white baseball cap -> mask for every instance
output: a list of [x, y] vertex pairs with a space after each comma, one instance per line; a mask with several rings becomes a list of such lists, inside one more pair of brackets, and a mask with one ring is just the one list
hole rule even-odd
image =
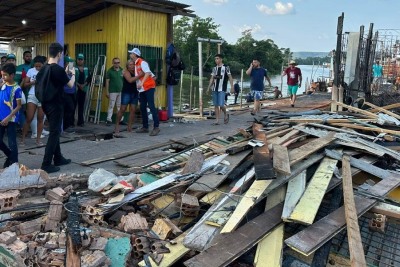
[[141, 56], [141, 52], [140, 51], [138, 48], [133, 48], [132, 50], [128, 50], [129, 53], [131, 53], [135, 54], [140, 57]]

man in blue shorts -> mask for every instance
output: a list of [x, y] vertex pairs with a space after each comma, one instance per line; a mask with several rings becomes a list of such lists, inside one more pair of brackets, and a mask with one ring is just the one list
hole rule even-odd
[[302, 74], [300, 68], [296, 67], [296, 62], [292, 59], [289, 64], [289, 67], [283, 71], [282, 76], [288, 75], [287, 76], [288, 94], [290, 97], [291, 101], [291, 105], [293, 108], [296, 100], [297, 89], [301, 87], [302, 79]]
[[267, 74], [267, 70], [264, 68], [260, 66], [260, 62], [258, 58], [254, 58], [248, 69], [245, 73], [251, 77], [250, 89], [254, 99], [254, 108], [252, 112], [251, 110], [251, 114], [254, 115], [261, 110], [260, 100], [263, 98], [263, 89], [264, 91], [265, 78], [268, 82], [270, 87], [272, 86], [271, 83], [270, 79]]
[[216, 65], [213, 69], [211, 75], [210, 82], [208, 88], [208, 93], [212, 86], [212, 94], [213, 104], [215, 108], [215, 113], [216, 121], [212, 125], [219, 125], [219, 119], [221, 111], [224, 113], [224, 122], [226, 125], [229, 121], [229, 115], [226, 110], [225, 103], [225, 97], [227, 90], [228, 79], [231, 85], [231, 92], [232, 94], [234, 89], [233, 83], [233, 79], [230, 70], [229, 66], [224, 65], [222, 61], [224, 57], [220, 54], [215, 54], [215, 61]]

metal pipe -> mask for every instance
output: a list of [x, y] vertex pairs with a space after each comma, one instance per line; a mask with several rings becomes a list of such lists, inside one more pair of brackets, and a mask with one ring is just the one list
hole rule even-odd
[[[64, 21], [65, 1], [63, 0], [57, 0], [56, 3], [56, 41], [62, 45], [63, 47], [64, 45]], [[58, 64], [62, 67], [64, 68], [64, 60], [62, 56]]]
[[197, 40], [199, 42], [204, 42], [217, 43], [221, 43], [219, 44], [225, 43], [223, 42], [225, 41], [216, 39], [204, 38], [198, 37]]
[[200, 117], [203, 117], [203, 82], [202, 78], [203, 78], [202, 60], [202, 44], [201, 39], [200, 41], [198, 37], [198, 43], [199, 61], [199, 103]]

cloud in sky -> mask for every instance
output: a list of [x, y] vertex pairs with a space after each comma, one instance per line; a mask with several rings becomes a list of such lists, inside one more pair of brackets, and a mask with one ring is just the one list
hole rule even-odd
[[228, 3], [229, 0], [203, 0], [203, 2], [208, 3], [215, 5], [221, 5], [227, 3]]
[[253, 34], [260, 32], [262, 29], [262, 27], [258, 24], [253, 25], [255, 26], [246, 25], [246, 24], [242, 26], [237, 28], [238, 30], [241, 34], [245, 32], [251, 32]]
[[[268, 15], [285, 15], [294, 13], [294, 6], [292, 3], [288, 3], [286, 4], [281, 2], [277, 2], [274, 4], [274, 8], [272, 8], [262, 4], [256, 6], [259, 11]], [[224, 0], [220, 0], [222, 1]]]

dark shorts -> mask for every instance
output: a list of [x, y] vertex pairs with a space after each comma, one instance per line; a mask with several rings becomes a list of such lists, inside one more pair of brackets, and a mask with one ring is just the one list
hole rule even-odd
[[122, 93], [121, 96], [121, 105], [126, 105], [124, 106], [131, 104], [137, 106], [138, 104], [138, 94], [130, 93]]

